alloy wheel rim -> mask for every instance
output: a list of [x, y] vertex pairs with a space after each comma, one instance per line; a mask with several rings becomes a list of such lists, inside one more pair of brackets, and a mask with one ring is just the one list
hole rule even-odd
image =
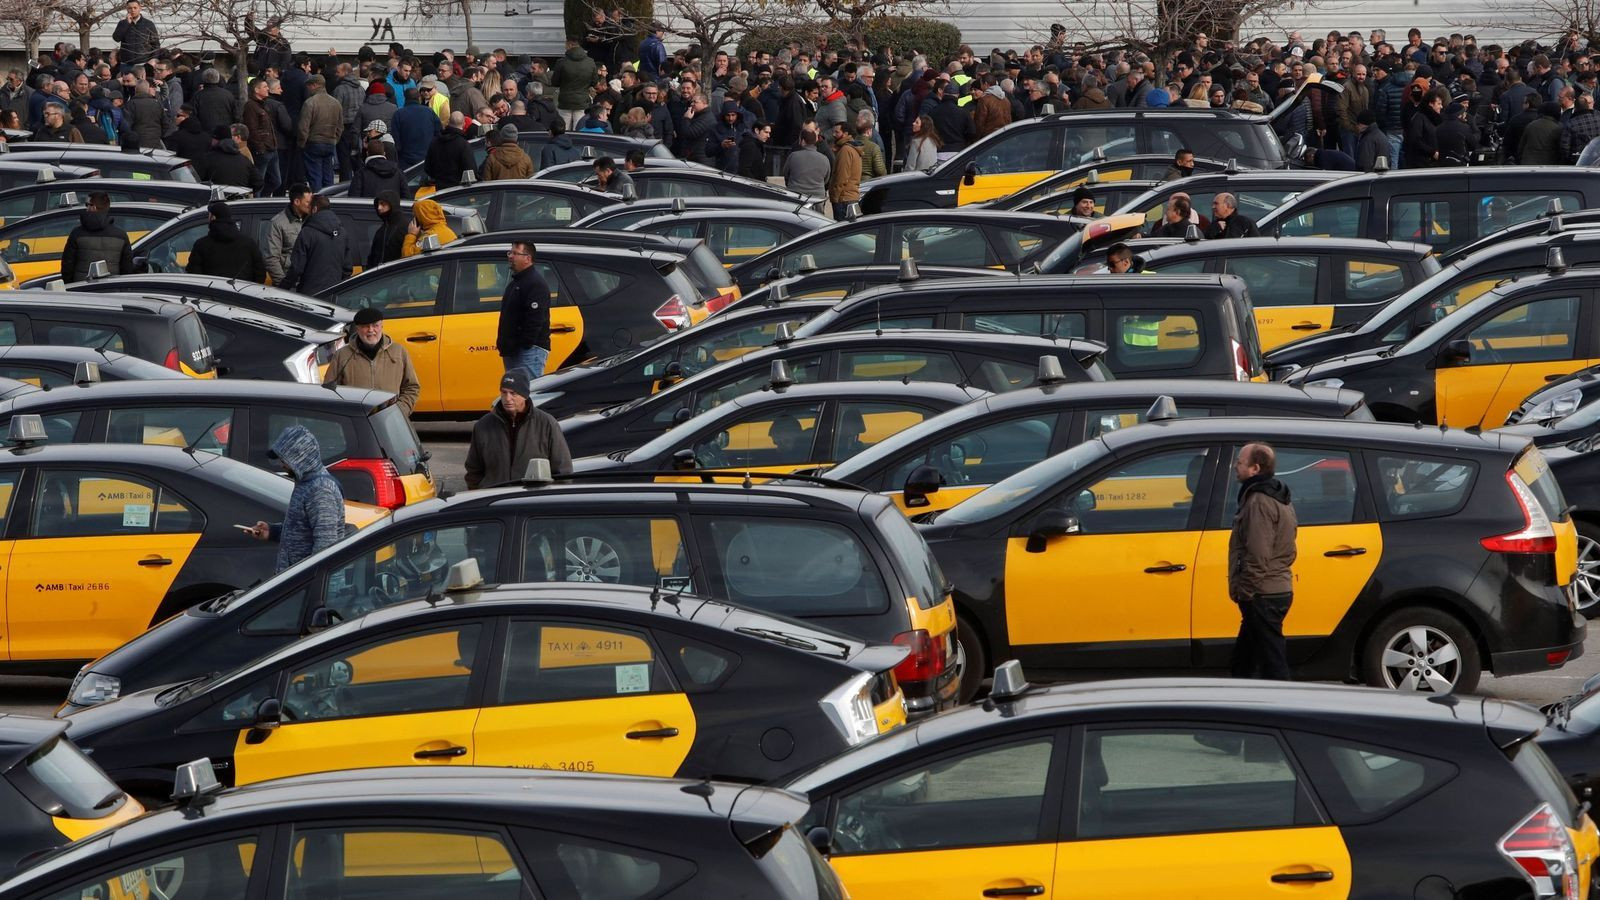
[[1575, 601], [1576, 609], [1585, 610], [1600, 602], [1600, 542], [1579, 534], [1578, 541], [1579, 552], [1577, 565]]
[[566, 542], [564, 551], [568, 567], [567, 582], [618, 583], [621, 578], [621, 565], [620, 554], [607, 542], [594, 536], [578, 536]]
[[1442, 631], [1431, 626], [1413, 625], [1396, 632], [1385, 644], [1381, 656], [1381, 666], [1386, 686], [1395, 690], [1440, 693], [1447, 693], [1454, 687], [1461, 671], [1461, 652], [1455, 641]]

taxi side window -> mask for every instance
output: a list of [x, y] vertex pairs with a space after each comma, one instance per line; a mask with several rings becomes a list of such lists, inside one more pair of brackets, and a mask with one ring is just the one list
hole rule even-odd
[[153, 408], [122, 408], [110, 410], [106, 436], [107, 443], [131, 443], [193, 448], [226, 455], [230, 439], [233, 412], [232, 408], [157, 407]]
[[932, 313], [925, 315], [910, 315], [875, 318], [860, 322], [843, 330], [852, 332], [871, 331], [879, 329], [907, 329], [930, 328], [934, 327], [935, 317]]
[[914, 259], [920, 262], [955, 266], [982, 267], [1000, 263], [991, 251], [982, 230], [974, 226], [962, 225], [911, 225], [894, 226], [890, 238], [892, 251], [890, 262], [897, 263], [906, 259]]
[[[1299, 526], [1348, 524], [1357, 520], [1358, 490], [1352, 457], [1349, 451], [1278, 447], [1276, 451], [1276, 478], [1289, 488], [1292, 504]], [[1230, 488], [1226, 493], [1221, 522], [1223, 527], [1229, 527], [1238, 508], [1238, 491]], [[1237, 459], [1238, 448], [1234, 448], [1233, 459]]]
[[[41, 417], [49, 443], [72, 443], [77, 434], [82, 415], [81, 411], [57, 411], [41, 413]], [[9, 418], [0, 419], [0, 430], [9, 426]]]
[[[1531, 269], [1517, 269], [1469, 279], [1459, 283], [1430, 300], [1427, 307], [1427, 323], [1437, 322], [1460, 307], [1510, 280], [1535, 271]], [[1411, 322], [1403, 322], [1397, 332], [1385, 336], [1384, 341], [1407, 340], [1411, 335]]]
[[78, 218], [70, 215], [64, 219], [60, 217], [40, 222], [19, 224], [0, 240], [0, 257], [9, 262], [56, 260], [61, 258], [67, 235], [78, 226]]
[[726, 420], [716, 431], [698, 436], [691, 448], [700, 468], [718, 468], [730, 466], [771, 466], [811, 462], [820, 427], [822, 405], [820, 401], [812, 404], [768, 407]]
[[1380, 509], [1388, 520], [1430, 517], [1452, 514], [1467, 501], [1477, 470], [1475, 462], [1380, 455], [1376, 457], [1377, 493], [1381, 500]]
[[707, 234], [707, 244], [719, 260], [740, 260], [758, 255], [787, 241], [787, 236], [776, 228], [752, 223], [709, 223]]
[[1582, 197], [1578, 192], [1562, 191], [1542, 191], [1538, 192], [1499, 192], [1481, 197], [1476, 204], [1479, 223], [1479, 236], [1489, 235], [1511, 226], [1540, 218], [1546, 215], [1551, 201], [1559, 199], [1565, 212], [1573, 212], [1583, 209], [1585, 205]]
[[1316, 786], [1317, 793], [1340, 826], [1358, 825], [1377, 821], [1395, 812], [1454, 777], [1458, 768], [1451, 763], [1390, 748], [1370, 745], [1328, 736], [1290, 731], [1285, 735]]
[[291, 724], [345, 718], [403, 714], [465, 707], [470, 700], [470, 683], [479, 652], [480, 624], [468, 624], [453, 628], [399, 636], [358, 646], [291, 671], [283, 704], [284, 719]]
[[927, 409], [897, 403], [881, 402], [874, 403], [845, 401], [839, 404], [838, 418], [834, 429], [833, 446], [826, 459], [837, 462], [850, 458], [894, 434], [921, 422], [930, 415]]
[[1424, 243], [1440, 248], [1449, 247], [1466, 239], [1463, 228], [1453, 228], [1452, 206], [1449, 198], [1438, 199], [1421, 197], [1395, 198], [1390, 205], [1389, 239]]
[[890, 471], [881, 490], [900, 490], [912, 470], [922, 465], [934, 465], [949, 485], [991, 484], [1042, 461], [1048, 454], [1057, 420], [1057, 414], [1051, 413], [1032, 417], [991, 424], [977, 429], [940, 439], [925, 452], [904, 460]]
[[[1085, 415], [1086, 431], [1085, 440], [1092, 440], [1110, 432], [1145, 422], [1149, 407], [1137, 408], [1101, 409], [1087, 411]], [[1210, 409], [1192, 406], [1178, 407], [1179, 418], [1206, 417], [1213, 413]]]
[[566, 517], [545, 519], [529, 518], [524, 521], [522, 552], [522, 580], [533, 582], [579, 582], [654, 586], [658, 584], [695, 591], [688, 551], [678, 522], [675, 518], [609, 517]]
[[1278, 255], [1255, 257], [1238, 257], [1225, 260], [1223, 271], [1237, 276], [1245, 282], [1256, 307], [1288, 306], [1312, 306], [1318, 303], [1319, 256], [1295, 257]]
[[502, 528], [498, 522], [481, 522], [410, 533], [391, 543], [369, 548], [329, 572], [322, 604], [348, 620], [376, 609], [442, 592], [451, 566], [467, 558], [477, 559], [482, 578], [489, 584], [501, 580], [498, 566]]
[[1194, 496], [1204, 475], [1207, 452], [1205, 448], [1189, 448], [1148, 456], [1117, 468], [1088, 487], [1062, 498], [1061, 505], [1077, 517], [1084, 534], [1102, 534], [1181, 531], [1187, 527]]
[[953, 356], [947, 353], [912, 351], [850, 351], [841, 353], [838, 381], [897, 381], [905, 379], [956, 384], [965, 380], [962, 369]]
[[1085, 839], [1105, 839], [1155, 835], [1283, 828], [1322, 823], [1278, 738], [1267, 734], [1200, 728], [1163, 728], [1130, 730], [1089, 730], [1083, 750], [1081, 797], [1078, 813], [1078, 837]]
[[344, 419], [308, 414], [269, 410], [265, 418], [265, 434], [251, 444], [252, 463], [279, 472], [282, 467], [265, 456], [272, 442], [288, 428], [297, 425], [305, 427], [316, 438], [321, 456], [326, 464], [342, 459], [348, 455], [352, 437], [349, 424]]
[[1050, 778], [1053, 738], [1040, 738], [968, 751], [913, 770], [900, 772], [839, 797], [831, 829], [835, 852], [842, 855], [929, 851], [938, 849], [1037, 843], [1044, 838], [1045, 799]]
[[632, 278], [610, 270], [581, 265], [568, 266], [568, 272], [576, 283], [576, 289], [572, 301], [581, 306], [586, 306], [601, 302], [632, 283]]
[[1112, 327], [1108, 341], [1114, 366], [1120, 369], [1170, 368], [1192, 365], [1201, 358], [1204, 348], [1199, 318], [1195, 315], [1180, 313], [1153, 313], [1144, 315], [1118, 315], [1110, 317]]
[[[0, 345], [11, 346], [20, 343], [18, 336], [17, 324], [14, 320], [6, 319], [0, 319]], [[24, 376], [9, 375], [6, 377], [15, 377], [20, 378]], [[66, 383], [66, 379], [63, 377], [62, 383]]]
[[1364, 198], [1322, 204], [1305, 210], [1285, 220], [1278, 230], [1282, 236], [1344, 237], [1353, 238], [1361, 237], [1362, 221], [1367, 202]]
[[644, 196], [649, 199], [662, 198], [683, 197], [687, 198], [715, 196], [718, 192], [719, 186], [694, 180], [665, 177], [641, 178]]
[[[686, 377], [749, 352], [771, 344], [781, 320], [767, 322], [714, 332], [697, 341], [689, 340], [679, 342], [676, 349], [659, 354], [644, 365], [643, 372], [646, 377], [657, 377], [663, 374], [669, 362], [675, 359], [680, 365]], [[795, 328], [800, 323], [790, 320]]]
[[439, 293], [444, 271], [444, 262], [409, 267], [365, 280], [359, 287], [348, 290], [333, 298], [334, 303], [347, 309], [375, 308], [381, 310], [386, 318], [402, 318], [440, 315]]
[[668, 895], [673, 889], [693, 876], [697, 867], [690, 861], [592, 838], [530, 829], [517, 829], [518, 842], [527, 857], [544, 896], [553, 900], [585, 900], [590, 897], [610, 900], [644, 900]]
[[1464, 337], [1471, 344], [1471, 357], [1465, 365], [1511, 364], [1575, 359], [1577, 352], [1578, 319], [1581, 305], [1578, 297], [1549, 297], [1518, 304], [1473, 327]]
[[546, 195], [521, 192], [508, 192], [502, 195], [501, 228], [560, 226], [570, 223], [583, 216], [576, 203], [568, 197], [555, 194]]
[[172, 492], [148, 480], [120, 473], [47, 470], [40, 475], [40, 486], [35, 496], [29, 537], [73, 537], [195, 532], [204, 529], [204, 516]]
[[89, 347], [118, 352], [127, 352], [126, 335], [123, 329], [107, 326], [80, 325], [54, 322], [38, 321], [36, 331], [44, 337], [42, 342], [51, 345]]
[[[498, 315], [502, 298], [509, 279], [509, 268], [501, 262], [459, 262], [457, 268], [450, 313], [493, 313]], [[536, 260], [536, 268], [551, 292], [551, 306], [571, 305], [572, 300], [563, 289], [563, 282], [551, 264]]]
[[1082, 338], [1087, 336], [1086, 314], [1074, 312], [1063, 313], [1041, 312], [1007, 312], [989, 311], [962, 314], [961, 330], [985, 333], [1013, 334], [1062, 338]]
[[145, 251], [148, 270], [154, 273], [183, 271], [195, 243], [208, 233], [209, 221], [201, 220], [189, 226], [165, 235], [160, 244]]
[[879, 230], [875, 225], [860, 230], [814, 242], [782, 257], [780, 267], [783, 275], [792, 275], [799, 272], [806, 256], [810, 256], [819, 269], [872, 264], [876, 257]]
[[1385, 261], [1368, 259], [1344, 259], [1340, 266], [1344, 287], [1344, 299], [1352, 301], [1378, 301], [1400, 294], [1406, 287], [1405, 273], [1399, 264]]
[[[770, 382], [770, 367], [764, 365], [744, 377], [718, 387], [702, 391], [697, 395], [692, 412], [696, 415], [711, 409], [730, 399], [759, 390]], [[796, 384], [812, 383], [819, 380], [821, 365], [821, 354], [788, 360], [790, 373]], [[676, 409], [665, 409], [655, 417], [657, 422], [671, 422]]]
[[[9, 378], [28, 383], [38, 387], [50, 389], [63, 386], [71, 383], [71, 377], [66, 373], [34, 365], [0, 363], [0, 377]], [[0, 323], [0, 345], [15, 344], [15, 329], [8, 323]], [[6, 339], [8, 326], [10, 339]]]
[[286, 591], [282, 597], [272, 602], [269, 606], [246, 621], [242, 629], [245, 634], [270, 634], [299, 633], [301, 620], [309, 589], [303, 585], [298, 588]]
[[839, 524], [814, 520], [721, 516], [708, 520], [714, 570], [723, 582], [725, 592], [720, 594], [731, 602], [782, 614], [865, 614], [886, 610], [889, 596], [875, 558], [854, 533]]
[[1010, 135], [999, 140], [987, 142], [974, 159], [981, 174], [1002, 174], [1056, 170], [1055, 161], [1050, 158], [1050, 151], [1055, 135], [1055, 130], [1048, 128], [1033, 128], [1013, 131]]
[[106, 897], [243, 897], [247, 895], [257, 848], [257, 839], [253, 834], [227, 838], [175, 851], [163, 849], [158, 854], [76, 884], [66, 891], [49, 895], [47, 900], [77, 900]]
[[[1028, 387], [1034, 385], [1037, 375], [1037, 367], [1033, 365], [991, 359], [983, 361], [978, 365], [971, 381], [974, 386], [995, 393], [1003, 393]], [[1065, 359], [1062, 366], [1069, 371]]]
[[[1074, 122], [1064, 130], [1064, 156], [1061, 165], [1052, 168], [1068, 168], [1091, 161], [1099, 149], [1107, 158], [1134, 155], [1137, 151], [1137, 134], [1134, 125], [1091, 125]], [[1184, 146], [1181, 142], [1176, 146]]]
[[673, 691], [673, 687], [664, 665], [644, 634], [581, 623], [541, 623], [524, 621], [510, 623], [497, 694], [498, 704], [525, 704], [593, 699]]
[[651, 226], [650, 230], [654, 233], [676, 238], [693, 238], [697, 236], [699, 225], [695, 223], [669, 222]]
[[296, 830], [291, 841], [284, 900], [317, 900], [321, 898], [389, 896], [450, 897], [460, 900], [493, 900], [528, 897], [521, 872], [504, 838], [496, 832], [437, 827], [352, 825]]
[[[1047, 245], [1053, 245], [1059, 242], [1058, 238], [1049, 237], [1029, 231], [1007, 228], [993, 228], [989, 232], [999, 246], [1002, 258], [1000, 262], [1007, 266], [1013, 266], [1045, 249]], [[1061, 198], [1070, 203], [1070, 194], [1062, 193]]]

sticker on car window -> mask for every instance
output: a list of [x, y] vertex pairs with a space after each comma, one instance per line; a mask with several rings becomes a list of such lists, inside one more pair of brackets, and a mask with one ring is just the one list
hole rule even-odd
[[615, 670], [615, 689], [617, 694], [645, 692], [649, 691], [649, 676], [650, 668], [649, 664], [618, 665]]
[[128, 504], [123, 507], [122, 527], [147, 528], [150, 524], [152, 506], [145, 504]]

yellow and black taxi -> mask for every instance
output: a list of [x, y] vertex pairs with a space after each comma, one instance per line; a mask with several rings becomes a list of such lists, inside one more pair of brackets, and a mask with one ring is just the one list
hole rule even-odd
[[1577, 551], [1577, 571], [1571, 586], [1575, 608], [1587, 618], [1600, 617], [1600, 471], [1595, 467], [1600, 458], [1595, 455], [1597, 441], [1594, 421], [1600, 413], [1592, 402], [1562, 420], [1547, 426], [1534, 423], [1503, 428], [1498, 431], [1542, 443], [1541, 452], [1561, 489], [1576, 531]]
[[1594, 421], [1597, 410], [1591, 409], [1591, 404], [1600, 397], [1600, 366], [1590, 366], [1565, 377], [1546, 383], [1527, 396], [1519, 406], [1506, 417], [1505, 426], [1520, 426], [1519, 433], [1527, 434], [1541, 447], [1553, 444], [1566, 443], [1600, 433], [1600, 422]]
[[1359, 325], [1385, 306], [1387, 302], [1440, 270], [1427, 244], [1357, 239], [1304, 238], [1244, 238], [1196, 243], [1184, 242], [1138, 252], [1140, 270], [1162, 274], [1227, 273], [1243, 279], [1249, 290], [1263, 352], [1294, 339], [1341, 326]]
[[629, 226], [631, 230], [674, 237], [702, 239], [723, 266], [729, 267], [823, 228], [834, 225], [834, 220], [808, 210], [783, 209], [709, 209], [666, 213]]
[[[213, 300], [191, 300], [211, 339], [217, 373], [220, 378], [290, 381], [306, 384], [319, 384], [334, 354], [347, 340], [345, 332], [298, 324], [268, 314]], [[163, 300], [171, 295], [157, 293], [142, 295], [145, 299]]]
[[[128, 380], [99, 384], [79, 378], [78, 389], [41, 391], [0, 404], [0, 430], [13, 415], [39, 415], [52, 443], [142, 444], [180, 447], [217, 454], [277, 473], [282, 467], [268, 455], [272, 441], [290, 426], [304, 426], [316, 437], [324, 465], [339, 482], [345, 499], [392, 509], [430, 498], [437, 492], [423, 450], [393, 394], [378, 390], [245, 380], [218, 380], [188, 383], [176, 391], [169, 380]], [[6, 360], [0, 356], [0, 373], [6, 369]]]
[[[318, 296], [345, 309], [377, 308], [385, 314], [385, 332], [406, 347], [422, 384], [416, 415], [478, 415], [489, 404], [505, 368], [496, 347], [500, 305], [510, 276], [507, 242], [446, 247], [397, 260], [334, 285]], [[551, 351], [546, 371], [631, 349], [683, 324], [686, 309], [699, 295], [680, 265], [682, 254], [566, 245], [538, 247], [534, 265], [551, 290], [550, 321]]]
[[621, 203], [621, 198], [585, 187], [545, 181], [516, 179], [480, 182], [439, 191], [429, 197], [442, 204], [474, 210], [484, 223], [488, 232], [524, 228], [551, 228], [566, 227], [600, 209]]
[[642, 199], [606, 207], [573, 223], [574, 227], [627, 230], [638, 222], [676, 212], [714, 209], [791, 211], [795, 208], [794, 204], [770, 199], [723, 195]]
[[1304, 169], [1201, 171], [1198, 159], [1195, 172], [1187, 177], [1163, 182], [1123, 205], [1113, 208], [1110, 212], [1125, 214], [1138, 213], [1144, 216], [1146, 234], [1163, 223], [1166, 204], [1174, 194], [1183, 193], [1190, 198], [1194, 223], [1203, 231], [1210, 224], [1213, 200], [1218, 193], [1227, 192], [1235, 196], [1239, 211], [1252, 221], [1258, 221], [1286, 202], [1311, 189], [1349, 174], [1344, 172]]
[[101, 349], [128, 354], [195, 378], [217, 378], [215, 357], [202, 315], [190, 304], [125, 295], [88, 295], [51, 291], [12, 291], [0, 298], [0, 346], [40, 344]]
[[[1290, 661], [1299, 678], [1361, 681], [1403, 690], [1471, 692], [1483, 670], [1501, 675], [1557, 668], [1582, 654], [1585, 620], [1573, 610], [1569, 587], [1576, 570], [1576, 536], [1560, 487], [1537, 447], [1523, 437], [1436, 428], [1313, 418], [1180, 418], [1170, 406], [1149, 414], [1150, 424], [1107, 432], [1012, 476], [948, 510], [918, 516], [924, 535], [952, 581], [969, 661], [1014, 658], [1048, 672], [1197, 670], [1226, 664], [1240, 616], [1228, 593], [1228, 545], [1238, 492], [1230, 466], [1241, 445], [1264, 440], [1277, 450], [1277, 476], [1289, 489], [1299, 521], [1293, 607], [1284, 623]], [[1062, 572], [1073, 572], [1072, 591], [1061, 591]]]
[[923, 715], [954, 702], [961, 664], [953, 632], [955, 617], [942, 575], [917, 531], [887, 499], [869, 492], [824, 485], [702, 483], [699, 477], [666, 483], [635, 475], [483, 488], [410, 506], [246, 591], [187, 609], [81, 669], [62, 711], [70, 712], [137, 691], [231, 670], [335, 622], [444, 592], [452, 565], [471, 558], [487, 583], [561, 582], [568, 585], [621, 584], [700, 594], [876, 643], [894, 642], [912, 650], [894, 669], [910, 714]]
[[[1, 556], [4, 560], [7, 630], [0, 638], [0, 666], [22, 671], [64, 672], [109, 651], [184, 608], [271, 575], [278, 548], [245, 536], [235, 524], [282, 520], [293, 486], [289, 480], [215, 454], [168, 446], [127, 446], [110, 453], [103, 447], [79, 444], [44, 445], [46, 428], [37, 416], [15, 415], [9, 423], [11, 443], [0, 455]], [[379, 510], [348, 503], [346, 521], [358, 525], [370, 521]]]
[[[0, 258], [7, 262], [18, 282], [60, 273], [62, 256], [68, 236], [82, 224], [87, 213], [82, 207], [70, 206], [50, 210], [11, 220], [0, 228]], [[119, 203], [112, 207], [108, 219], [110, 224], [126, 232], [130, 240], [136, 242], [148, 233], [184, 212], [185, 207], [169, 203]]]
[[1052, 216], [973, 209], [932, 213], [926, 210], [876, 215], [820, 229], [732, 267], [729, 272], [744, 291], [796, 273], [807, 267], [825, 269], [880, 264], [897, 265], [906, 259], [945, 265], [1018, 271], [1044, 256], [1079, 228], [1077, 223]]
[[1105, 348], [1093, 342], [1022, 335], [910, 329], [832, 334], [806, 340], [791, 340], [781, 325], [776, 345], [744, 354], [656, 392], [613, 407], [564, 417], [559, 422], [573, 456], [601, 455], [631, 449], [738, 396], [770, 387], [773, 363], [783, 361], [789, 383], [901, 381], [911, 380], [968, 386], [995, 393], [1024, 388], [1033, 383], [1040, 356], [1058, 358], [1066, 378], [1076, 381], [1107, 380], [1111, 377], [1100, 360]]
[[1266, 380], [1249, 291], [1236, 275], [1183, 275], [1179, 276], [1135, 275], [1025, 276], [1008, 279], [913, 279], [864, 291], [813, 317], [794, 334], [798, 339], [843, 332], [871, 332], [883, 329], [945, 329], [1020, 337], [1038, 335], [1094, 341], [1108, 347], [1103, 362], [1118, 378], [1173, 377], [1225, 378], [1242, 381]]
[[[0, 346], [0, 377], [17, 380], [47, 390], [75, 384], [86, 384], [92, 381], [152, 380], [184, 380], [190, 376], [162, 365], [119, 352], [99, 350], [87, 347], [23, 344]], [[84, 365], [93, 363], [93, 370], [86, 369]]]
[[306, 776], [224, 791], [202, 761], [185, 765], [175, 797], [180, 808], [155, 813], [119, 828], [106, 839], [81, 842], [0, 886], [8, 899], [92, 898], [191, 900], [264, 896], [270, 883], [285, 897], [450, 897], [462, 900], [521, 900], [525, 898], [625, 898], [761, 897], [776, 900], [844, 900], [838, 879], [795, 826], [806, 809], [804, 798], [779, 790], [731, 783], [483, 768], [389, 768]]
[[[1600, 231], [1566, 230], [1551, 234], [1537, 234], [1494, 243], [1454, 260], [1441, 256], [1442, 270], [1403, 292], [1359, 325], [1336, 326], [1273, 348], [1266, 353], [1267, 370], [1275, 378], [1285, 377], [1296, 368], [1361, 351], [1392, 348], [1406, 342], [1448, 314], [1503, 283], [1542, 271], [1555, 261], [1557, 269], [1564, 265], [1586, 266], [1600, 263]], [[1552, 261], [1551, 249], [1559, 249], [1561, 256]]]
[[1203, 379], [1149, 379], [1072, 383], [1057, 382], [1053, 366], [1042, 365], [1034, 387], [979, 400], [907, 428], [827, 471], [827, 477], [888, 494], [908, 515], [951, 507], [997, 482], [1062, 451], [1103, 434], [1144, 422], [1153, 404], [1164, 396], [1174, 401], [1181, 416], [1257, 416], [1343, 418], [1369, 422], [1372, 418], [1359, 392]]
[[[1060, 170], [1012, 193], [982, 203], [983, 208], [998, 209], [1016, 209], [1026, 204], [1064, 193], [1069, 195], [1079, 187], [1085, 187], [1094, 192], [1098, 186], [1113, 186], [1132, 181], [1162, 181], [1171, 170], [1176, 154], [1137, 154], [1130, 156], [1095, 159]], [[1197, 157], [1194, 161], [1194, 175], [1227, 169], [1239, 173], [1237, 166], [1223, 161]], [[1110, 211], [1116, 211], [1121, 206], [1113, 206]]]
[[[114, 208], [123, 203], [154, 203], [178, 205], [187, 208], [203, 206], [214, 200], [240, 199], [251, 195], [247, 187], [172, 181], [88, 176], [91, 180], [62, 180], [54, 179], [11, 186], [0, 192], [0, 224], [13, 222], [40, 212], [68, 206], [80, 206], [86, 202], [90, 193], [106, 193]], [[5, 186], [4, 169], [0, 167], [0, 186]]]
[[1347, 354], [1294, 370], [1284, 379], [1293, 384], [1322, 384], [1364, 391], [1375, 416], [1384, 421], [1439, 423], [1461, 428], [1499, 426], [1534, 390], [1600, 361], [1600, 331], [1593, 322], [1600, 313], [1600, 270], [1566, 268], [1560, 251], [1554, 251], [1546, 271], [1503, 283], [1462, 306], [1402, 344]]
[[200, 183], [201, 179], [190, 161], [170, 151], [159, 149], [143, 149], [133, 153], [103, 144], [39, 142], [8, 142], [0, 152], [8, 160], [88, 167], [99, 171], [99, 177], [111, 179], [158, 180]]
[[851, 458], [891, 436], [950, 409], [989, 396], [984, 390], [945, 383], [910, 381], [829, 382], [792, 386], [785, 363], [778, 363], [767, 388], [733, 398], [669, 430], [637, 448], [575, 459], [574, 470], [580, 473], [714, 469], [788, 473], [831, 466]]
[[[335, 332], [344, 330], [354, 318], [354, 312], [306, 295], [270, 286], [216, 276], [181, 273], [129, 274], [88, 280], [65, 286], [66, 291], [90, 293], [128, 293], [148, 296], [157, 295], [173, 299], [211, 300], [318, 331]], [[49, 286], [32, 283], [24, 287]]]
[[0, 872], [10, 874], [46, 852], [135, 818], [144, 812], [142, 805], [115, 785], [106, 774], [65, 736], [68, 724], [61, 720], [5, 713], [0, 716], [0, 811]]
[[1493, 166], [1466, 168], [1436, 168], [1350, 175], [1304, 192], [1257, 223], [1262, 233], [1286, 236], [1367, 238], [1427, 243], [1440, 253], [1461, 246], [1509, 226], [1543, 216], [1553, 200], [1567, 209], [1585, 209], [1600, 206], [1600, 172], [1551, 166]]
[[812, 800], [807, 829], [825, 828], [832, 866], [856, 900], [917, 896], [938, 900], [1016, 896], [1109, 900], [1130, 896], [1130, 872], [1161, 886], [1134, 890], [1142, 896], [1362, 898], [1404, 896], [1420, 897], [1586, 897], [1599, 841], [1595, 826], [1534, 739], [1546, 722], [1535, 709], [1496, 699], [1468, 697], [1447, 704], [1363, 688], [1185, 678], [1147, 679], [1044, 688], [1028, 686], [1013, 662], [996, 671], [997, 692], [989, 701], [887, 735], [784, 783]]

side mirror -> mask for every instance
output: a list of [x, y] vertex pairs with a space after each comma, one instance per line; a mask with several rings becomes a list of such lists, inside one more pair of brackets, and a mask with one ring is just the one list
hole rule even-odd
[[976, 161], [968, 162], [965, 167], [963, 177], [963, 184], [966, 186], [971, 186], [975, 184], [975, 180], [980, 171]]
[[674, 470], [692, 470], [698, 467], [693, 449], [685, 448], [677, 451], [672, 454], [670, 468]]
[[831, 853], [831, 832], [826, 827], [816, 826], [807, 831], [806, 838], [820, 854], [826, 856]]
[[313, 632], [324, 630], [344, 620], [343, 616], [337, 612], [326, 607], [317, 607], [312, 614], [309, 625], [309, 630]]
[[679, 409], [674, 413], [673, 420], [673, 425], [680, 425], [692, 418], [692, 412], [688, 406]]
[[1050, 538], [1079, 533], [1081, 529], [1080, 522], [1076, 516], [1064, 510], [1052, 509], [1041, 512], [1032, 525], [1025, 547], [1026, 552], [1039, 553], [1045, 550]]
[[144, 274], [149, 272], [149, 258], [145, 255], [133, 256], [133, 268], [134, 272]]
[[684, 370], [681, 362], [677, 360], [673, 360], [666, 365], [662, 376], [663, 380], [676, 381], [684, 378]]
[[944, 480], [937, 468], [930, 465], [922, 465], [913, 469], [908, 475], [903, 486], [905, 505], [909, 507], [922, 507], [928, 505], [927, 495], [937, 492]]
[[258, 705], [252, 727], [246, 738], [246, 744], [257, 744], [263, 741], [282, 724], [282, 710], [281, 701], [276, 698], [268, 697]]
[[1471, 342], [1465, 339], [1457, 339], [1448, 341], [1437, 357], [1440, 364], [1449, 365], [1458, 365], [1470, 362], [1472, 355]]

